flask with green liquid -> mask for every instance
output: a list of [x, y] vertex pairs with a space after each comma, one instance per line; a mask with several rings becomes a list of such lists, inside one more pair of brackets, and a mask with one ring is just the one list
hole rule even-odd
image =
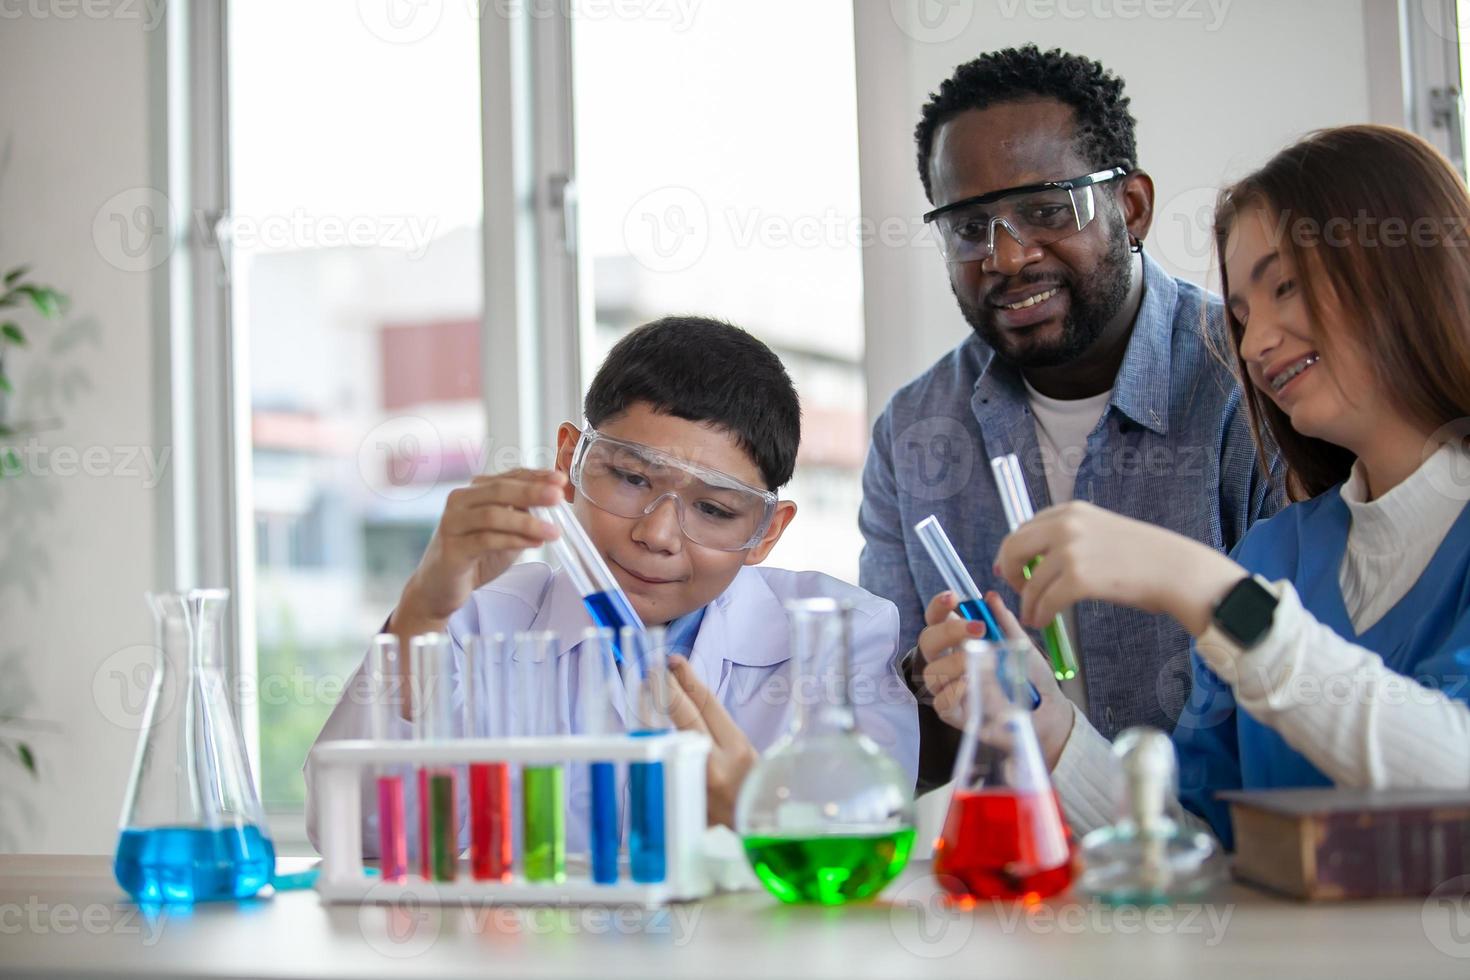
[[899, 765], [857, 728], [849, 690], [853, 609], [830, 598], [788, 602], [795, 670], [793, 725], [767, 752], [746, 779], [737, 802], [736, 825], [753, 870], [766, 889], [782, 901], [836, 905], [873, 898], [905, 867], [914, 841], [914, 809], [910, 782]]

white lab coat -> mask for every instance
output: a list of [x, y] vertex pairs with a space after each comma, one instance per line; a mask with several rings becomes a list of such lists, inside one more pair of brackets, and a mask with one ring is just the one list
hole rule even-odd
[[[854, 604], [851, 687], [858, 727], [898, 762], [913, 783], [917, 773], [918, 735], [916, 703], [897, 670], [899, 619], [896, 607], [888, 601], [822, 573], [744, 566], [729, 587], [707, 607], [689, 660], [696, 675], [711, 690], [758, 751], [764, 751], [786, 731], [794, 717], [791, 693], [796, 681], [784, 605], [788, 600], [827, 597]], [[541, 563], [524, 563], [482, 587], [448, 620], [455, 656], [453, 683], [456, 726], [461, 726], [463, 645], [474, 635], [532, 630], [557, 632], [560, 731], [585, 732], [588, 711], [577, 696], [584, 667], [579, 648], [584, 631], [594, 625], [569, 578]], [[358, 667], [316, 741], [367, 738], [371, 735], [370, 677], [366, 663]], [[586, 851], [587, 808], [577, 804], [590, 798], [586, 765], [571, 767], [568, 788], [567, 842], [570, 852]], [[376, 804], [370, 779], [364, 781], [362, 803], [364, 853], [377, 856]], [[307, 833], [320, 851], [319, 809], [310, 758], [305, 766]], [[410, 779], [407, 823], [411, 842], [418, 834], [413, 786]], [[461, 845], [465, 844], [466, 789], [460, 786]], [[409, 737], [409, 725], [402, 721], [394, 737]], [[615, 703], [614, 725], [622, 721], [624, 706]]]

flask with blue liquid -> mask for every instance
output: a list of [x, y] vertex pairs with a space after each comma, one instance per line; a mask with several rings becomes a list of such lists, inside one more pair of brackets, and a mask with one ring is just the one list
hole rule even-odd
[[222, 662], [228, 590], [210, 589], [147, 595], [156, 623], [157, 649], [135, 757], [121, 815], [114, 871], [118, 883], [139, 903], [154, 904], [249, 898], [272, 880], [275, 856], [226, 686]]

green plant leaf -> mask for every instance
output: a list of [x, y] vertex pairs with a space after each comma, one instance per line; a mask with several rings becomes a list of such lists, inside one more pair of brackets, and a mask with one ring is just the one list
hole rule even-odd
[[14, 436], [16, 434], [14, 429], [0, 422], [0, 438], [5, 438]]
[[15, 292], [29, 297], [34, 307], [44, 316], [48, 318], [55, 318], [61, 314], [65, 301], [61, 294], [47, 287], [26, 285], [16, 287]]
[[24, 346], [26, 343], [26, 337], [16, 322], [7, 322], [0, 325], [0, 335], [9, 342], [18, 346]]
[[33, 752], [26, 743], [18, 743], [17, 752], [21, 763], [33, 777], [37, 777], [37, 768]]
[[3, 279], [4, 285], [7, 289], [13, 286], [30, 271], [30, 266], [20, 266], [8, 272]]
[[0, 374], [0, 391], [9, 394], [13, 394], [13, 388], [12, 384], [7, 376], [3, 374]]
[[7, 449], [0, 458], [0, 474], [18, 474], [22, 472], [21, 462], [19, 457], [13, 449]]

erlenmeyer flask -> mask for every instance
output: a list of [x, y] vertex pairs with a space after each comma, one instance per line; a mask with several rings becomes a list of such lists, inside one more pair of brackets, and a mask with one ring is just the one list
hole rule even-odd
[[875, 897], [906, 865], [915, 834], [911, 783], [899, 765], [856, 727], [848, 686], [852, 608], [828, 598], [788, 602], [796, 670], [793, 694], [797, 706], [792, 727], [762, 758], [744, 782], [736, 806], [736, 827], [756, 875], [773, 895], [785, 902], [843, 903]]
[[272, 878], [275, 856], [226, 689], [222, 665], [224, 619], [228, 601], [227, 590], [194, 590], [182, 593], [148, 593], [148, 600], [155, 617], [158, 654], [130, 779], [122, 811], [114, 871], [118, 883], [140, 903], [178, 903], [252, 896]]
[[1023, 640], [966, 642], [966, 723], [955, 766], [954, 791], [941, 839], [935, 844], [934, 871], [941, 884], [960, 902], [983, 898], [1034, 899], [1064, 891], [1073, 880], [1075, 848], [1041, 754], [1028, 707], [1018, 704], [1017, 695], [1025, 691], [1024, 663], [1031, 654], [1030, 642]]

